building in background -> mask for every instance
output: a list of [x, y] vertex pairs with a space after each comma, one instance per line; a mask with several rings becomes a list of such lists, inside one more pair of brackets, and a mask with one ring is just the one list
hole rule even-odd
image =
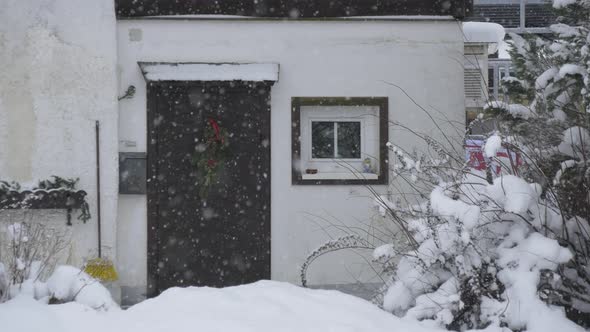
[[473, 120], [478, 114], [482, 112], [483, 108], [489, 99], [487, 84], [489, 77], [488, 69], [490, 61], [490, 56], [497, 54], [499, 49], [502, 45], [505, 35], [505, 29], [500, 25], [496, 23], [486, 22], [463, 22], [464, 48], [464, 79], [465, 99], [467, 122]]
[[[488, 22], [500, 24], [505, 28], [506, 33], [551, 35], [549, 25], [556, 23], [557, 17], [552, 7], [552, 2], [549, 0], [474, 0], [473, 13], [467, 20], [477, 22]], [[503, 100], [502, 83], [502, 79], [510, 75], [510, 70], [511, 62], [507, 50], [507, 43], [499, 46], [498, 52], [491, 55], [488, 61], [487, 85], [489, 98], [495, 100]]]

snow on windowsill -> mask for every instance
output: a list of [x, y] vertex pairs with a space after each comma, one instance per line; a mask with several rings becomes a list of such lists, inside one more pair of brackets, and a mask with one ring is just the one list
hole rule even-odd
[[278, 81], [279, 69], [279, 65], [275, 63], [152, 63], [140, 62], [139, 64], [146, 80], [151, 81], [231, 81], [235, 80], [250, 81]]
[[352, 173], [348, 172], [346, 173], [328, 173], [306, 174], [302, 174], [302, 180], [377, 180], [379, 175], [372, 173]]

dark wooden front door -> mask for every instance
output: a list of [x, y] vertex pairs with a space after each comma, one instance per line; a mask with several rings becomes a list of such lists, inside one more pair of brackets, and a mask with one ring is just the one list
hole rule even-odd
[[[270, 112], [269, 99], [270, 85], [262, 83], [227, 82], [211, 83], [187, 82], [153, 82], [148, 84], [148, 294], [153, 297], [169, 287], [194, 285], [219, 287], [246, 283], [270, 278]], [[221, 164], [210, 178], [210, 184], [203, 189], [207, 169], [195, 164], [194, 156], [206, 156], [203, 150], [208, 148], [207, 141], [217, 130], [214, 126], [219, 128], [225, 151], [205, 160]]]

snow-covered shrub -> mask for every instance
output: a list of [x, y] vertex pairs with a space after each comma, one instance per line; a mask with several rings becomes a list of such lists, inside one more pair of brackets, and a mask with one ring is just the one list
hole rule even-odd
[[19, 293], [29, 285], [49, 275], [57, 262], [58, 254], [68, 246], [69, 240], [65, 232], [40, 223], [19, 222], [3, 224], [0, 230], [0, 302], [8, 299]]
[[[497, 120], [497, 131], [487, 138], [483, 151], [489, 168], [484, 173], [454, 164], [444, 168], [431, 168], [430, 174], [393, 166], [394, 174], [410, 181], [421, 181], [436, 185], [424, 203], [401, 210], [396, 204], [381, 204], [389, 218], [410, 232], [412, 249], [402, 253], [391, 253], [391, 265], [396, 264], [382, 300], [383, 307], [397, 315], [420, 320], [436, 326], [460, 330], [500, 327], [516, 330], [580, 330], [568, 318], [587, 328], [590, 324], [590, 159], [590, 1], [577, 1], [555, 3], [563, 10], [562, 23], [552, 26], [555, 35], [549, 38], [512, 35], [512, 57], [516, 68], [515, 76], [507, 79], [509, 99], [502, 101], [490, 101], [486, 112]], [[500, 147], [519, 155], [523, 160], [522, 166], [496, 160], [501, 167], [499, 172], [489, 169]], [[429, 164], [422, 157], [405, 155], [402, 162], [398, 150], [392, 149], [402, 164], [411, 164], [420, 160], [422, 165]], [[386, 249], [376, 248], [381, 257]], [[401, 218], [403, 211], [412, 211]]]
[[[377, 303], [397, 316], [420, 321], [427, 325], [461, 331], [476, 329], [548, 331], [556, 330], [582, 331], [581, 327], [566, 318], [564, 307], [570, 312], [573, 307], [584, 309], [587, 297], [585, 272], [590, 269], [579, 253], [589, 251], [590, 229], [586, 220], [579, 217], [571, 218], [563, 213], [551, 186], [543, 185], [523, 176], [530, 169], [535, 172], [537, 165], [528, 159], [520, 167], [502, 167], [499, 172], [473, 170], [461, 160], [465, 157], [424, 135], [417, 135], [417, 139], [424, 139], [436, 153], [432, 156], [407, 153], [389, 143], [390, 151], [397, 159], [390, 168], [394, 186], [398, 183], [408, 184], [415, 191], [397, 191], [402, 198], [394, 202], [387, 196], [374, 196], [382, 216], [398, 226], [404, 240], [397, 239], [374, 249], [373, 259], [383, 265], [383, 277], [386, 281], [381, 293], [376, 298]], [[371, 242], [357, 235], [331, 241], [314, 252], [304, 266], [321, 254], [345, 248], [369, 248]], [[483, 150], [488, 157], [487, 164], [491, 165], [496, 151], [502, 148], [523, 151], [514, 138], [509, 140], [497, 133], [488, 138]], [[423, 197], [422, 202], [416, 203], [414, 197]], [[583, 324], [584, 320], [575, 319], [577, 323]]]
[[57, 304], [71, 302], [77, 302], [97, 310], [108, 310], [119, 307], [112, 298], [110, 292], [97, 280], [93, 278], [80, 269], [70, 266], [58, 266], [46, 281], [36, 279], [28, 278], [21, 283], [13, 285], [8, 288], [8, 295], [3, 299], [7, 300], [18, 297], [26, 297], [38, 300], [43, 303], [52, 304]]
[[[497, 117], [499, 128], [503, 136], [509, 139], [525, 158], [529, 167], [519, 174], [528, 180], [541, 184], [541, 196], [550, 204], [553, 227], [546, 227], [555, 233], [554, 237], [569, 248], [573, 255], [572, 259], [553, 273], [545, 273], [543, 295], [546, 301], [565, 306], [568, 316], [586, 327], [590, 326], [590, 277], [589, 261], [590, 257], [589, 225], [590, 217], [590, 3], [586, 0], [569, 0], [565, 1], [554, 1], [554, 6], [558, 11], [560, 23], [550, 26], [553, 34], [548, 36], [525, 36], [511, 35], [512, 43], [511, 57], [515, 66], [515, 78], [509, 78], [507, 93], [508, 101], [490, 108], [490, 113]], [[525, 120], [513, 115], [506, 105], [530, 108], [531, 115]], [[550, 282], [557, 280], [557, 284]]]
[[[502, 101], [490, 101], [486, 112], [497, 120], [497, 132], [488, 137], [484, 149], [488, 170], [481, 173], [456, 164], [441, 168], [423, 166], [438, 164], [421, 156], [401, 155], [399, 148], [391, 148], [400, 161], [391, 170], [406, 181], [429, 183], [435, 186], [423, 204], [402, 208], [379, 197], [382, 211], [408, 235], [411, 250], [386, 253], [400, 244], [388, 244], [375, 250], [377, 257], [391, 257], [388, 266], [396, 265], [382, 300], [383, 308], [398, 315], [420, 320], [436, 326], [462, 330], [492, 326], [531, 330], [580, 329], [565, 318], [564, 311], [568, 318], [585, 327], [590, 325], [590, 106], [590, 1], [556, 2], [554, 7], [562, 9], [561, 23], [551, 27], [555, 35], [548, 38], [512, 35], [512, 57], [516, 68], [514, 77], [506, 78], [509, 99]], [[501, 167], [499, 172], [489, 169], [500, 147], [521, 156], [524, 164], [517, 165], [496, 160]], [[420, 162], [421, 169], [405, 167]], [[446, 161], [457, 160], [451, 156]]]
[[[564, 223], [546, 200], [542, 198], [540, 185], [528, 182], [515, 175], [503, 174], [495, 178], [491, 184], [487, 182], [485, 173], [470, 170], [463, 172], [462, 178], [455, 182], [442, 182], [437, 185], [426, 202], [414, 210], [414, 217], [405, 221], [416, 243], [412, 249], [400, 254], [391, 253], [390, 258], [397, 263], [383, 298], [383, 308], [399, 316], [420, 320], [430, 325], [458, 330], [485, 328], [491, 325], [499, 327], [504, 326], [513, 330], [538, 329], [536, 321], [538, 314], [561, 322], [566, 321], [564, 314], [546, 305], [537, 293], [544, 273], [557, 271], [561, 265], [570, 261], [573, 255], [568, 247], [560, 245], [560, 231], [565, 229]], [[387, 251], [382, 248], [377, 248], [376, 252]]]
[[71, 266], [58, 266], [45, 284], [49, 303], [77, 302], [88, 306], [95, 309], [106, 310], [119, 307], [113, 300], [109, 291], [98, 281], [79, 269]]
[[[561, 329], [576, 331], [582, 328], [567, 319], [563, 309], [547, 303], [553, 303], [570, 309], [573, 303], [584, 304], [587, 296], [584, 286], [584, 278], [563, 278], [564, 273], [571, 275], [578, 273], [572, 266], [588, 270], [585, 262], [576, 260], [577, 253], [589, 249], [590, 229], [586, 221], [580, 218], [571, 219], [559, 209], [559, 200], [552, 191], [552, 187], [535, 182], [521, 174], [538, 171], [534, 160], [525, 158], [525, 163], [517, 167], [507, 167], [497, 160], [502, 166], [499, 172], [491, 171], [492, 161], [501, 148], [525, 153], [517, 138], [508, 138], [496, 132], [486, 140], [483, 151], [487, 158], [488, 169], [483, 171], [473, 170], [465, 161], [462, 151], [441, 143], [427, 135], [414, 132], [417, 140], [424, 140], [431, 153], [409, 153], [392, 144], [388, 144], [391, 153], [396, 159], [390, 166], [393, 190], [399, 199], [394, 201], [373, 191], [380, 213], [398, 227], [402, 237], [374, 249], [373, 259], [383, 265], [382, 276], [386, 281], [381, 293], [375, 298], [378, 304], [395, 315], [420, 321], [427, 325], [462, 331], [473, 329], [552, 330], [557, 326]], [[373, 242], [357, 235], [331, 241], [314, 252], [305, 263], [302, 276], [310, 262], [322, 254], [346, 248], [370, 248]], [[402, 182], [404, 189], [396, 188]]]
[[29, 297], [47, 303], [79, 302], [95, 309], [106, 310], [117, 307], [108, 290], [98, 281], [79, 269], [71, 266], [56, 266], [59, 253], [69, 245], [68, 236], [64, 232], [39, 223], [24, 223], [9, 223], [0, 233], [0, 303], [19, 296]]
[[[428, 135], [414, 132], [416, 140], [426, 142], [431, 153], [409, 153], [389, 143], [390, 154], [396, 159], [390, 165], [393, 195], [381, 196], [372, 191], [382, 215], [398, 227], [404, 237], [378, 247], [374, 251], [373, 259], [383, 264], [384, 287], [375, 300], [387, 311], [428, 325], [462, 331], [474, 329], [523, 331], [581, 331], [590, 325], [590, 91], [590, 2], [586, 0], [569, 0], [554, 3], [564, 16], [560, 23], [551, 27], [554, 32], [553, 38], [512, 36], [512, 57], [516, 68], [514, 77], [506, 78], [508, 97], [505, 101], [490, 101], [486, 114], [497, 121], [496, 131], [487, 137], [483, 152], [488, 169], [477, 171], [466, 165], [463, 152], [448, 146], [449, 138], [434, 139]], [[342, 248], [340, 241], [332, 241], [323, 251]], [[507, 150], [507, 158], [496, 157], [500, 149]], [[521, 162], [511, 160], [512, 154], [520, 156]]]

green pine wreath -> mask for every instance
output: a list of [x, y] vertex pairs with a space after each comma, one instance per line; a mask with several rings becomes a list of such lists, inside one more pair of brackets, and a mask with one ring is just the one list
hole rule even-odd
[[208, 118], [208, 125], [205, 130], [205, 149], [197, 149], [197, 153], [193, 156], [193, 164], [197, 167], [198, 175], [201, 179], [199, 182], [199, 195], [203, 198], [207, 198], [211, 185], [215, 183], [227, 157], [228, 143], [228, 138], [227, 131], [219, 126], [218, 122], [212, 118]]

